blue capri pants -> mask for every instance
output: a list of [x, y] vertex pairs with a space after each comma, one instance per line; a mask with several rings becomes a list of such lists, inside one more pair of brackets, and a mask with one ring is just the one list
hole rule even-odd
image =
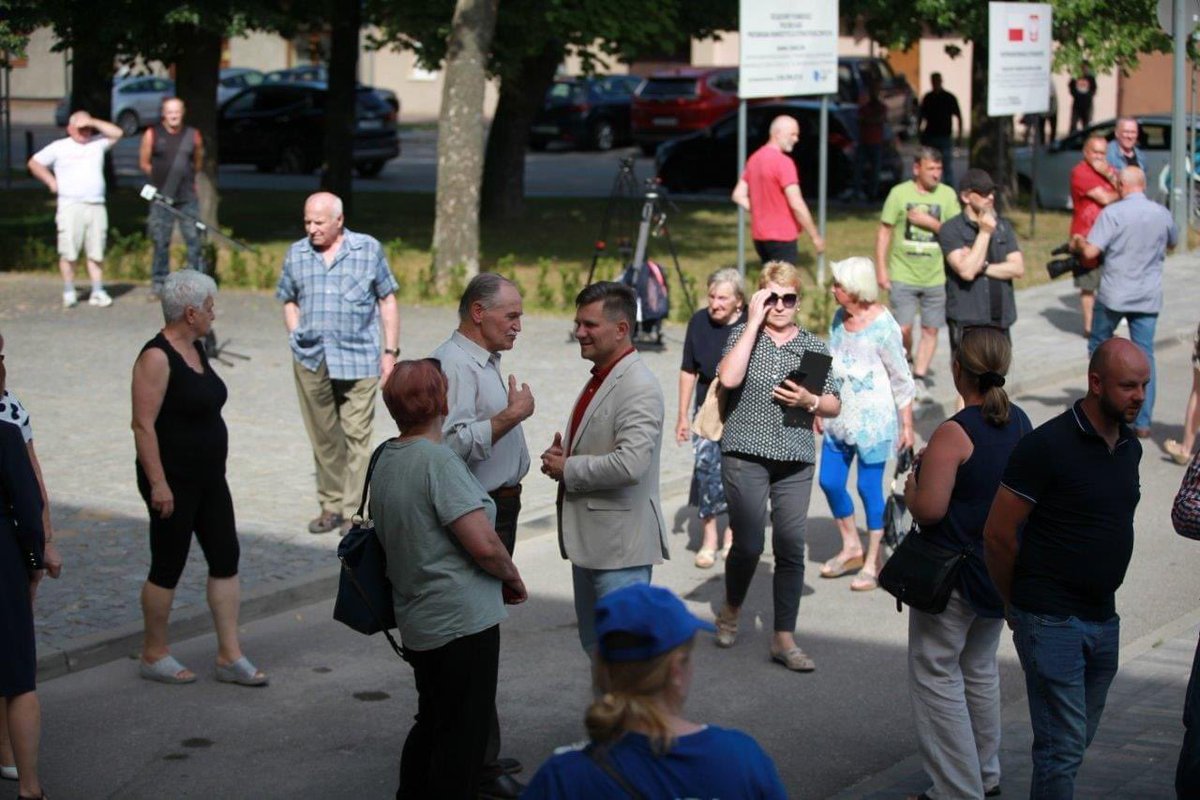
[[[850, 466], [856, 455], [856, 447], [838, 441], [825, 434], [819, 476], [819, 485], [826, 497], [835, 520], [854, 516], [854, 506], [850, 495], [846, 488]], [[883, 493], [883, 481], [886, 462], [864, 463], [860, 456], [857, 471], [857, 489], [864, 506], [868, 530], [882, 530], [885, 504]]]

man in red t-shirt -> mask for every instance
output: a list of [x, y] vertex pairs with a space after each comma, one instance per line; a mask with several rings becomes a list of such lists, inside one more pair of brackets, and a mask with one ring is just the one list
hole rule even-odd
[[[1116, 201], [1120, 196], [1116, 188], [1116, 172], [1106, 160], [1107, 141], [1102, 136], [1093, 136], [1086, 140], [1083, 149], [1083, 158], [1072, 170], [1070, 178], [1070, 190], [1073, 203], [1073, 215], [1069, 230], [1072, 239], [1076, 234], [1086, 237], [1104, 206]], [[1084, 331], [1084, 336], [1090, 336], [1096, 292], [1099, 287], [1101, 271], [1095, 258], [1090, 260], [1080, 255], [1080, 263], [1090, 268], [1088, 272], [1075, 278], [1075, 286], [1080, 289]]]
[[801, 193], [796, 165], [790, 155], [799, 138], [799, 125], [795, 118], [783, 114], [772, 121], [768, 141], [747, 160], [744, 172], [732, 194], [732, 200], [751, 214], [751, 233], [757, 253], [763, 264], [774, 259], [796, 265], [798, 258], [797, 237], [801, 228], [810, 235], [817, 253], [824, 253], [825, 246]]

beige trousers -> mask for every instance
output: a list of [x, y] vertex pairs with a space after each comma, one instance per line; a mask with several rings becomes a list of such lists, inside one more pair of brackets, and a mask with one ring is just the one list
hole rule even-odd
[[329, 377], [327, 366], [323, 360], [317, 371], [311, 372], [293, 359], [293, 369], [302, 417], [313, 448], [319, 504], [322, 510], [338, 514], [348, 519], [356, 510], [361, 499], [362, 485], [371, 452], [371, 441], [376, 392], [379, 382], [377, 377], [354, 380], [334, 380]]

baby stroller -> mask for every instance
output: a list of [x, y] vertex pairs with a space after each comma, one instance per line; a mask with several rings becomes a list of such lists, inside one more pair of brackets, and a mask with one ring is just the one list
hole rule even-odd
[[885, 505], [883, 542], [885, 549], [885, 555], [890, 556], [897, 548], [913, 527], [914, 523], [904, 501], [904, 482], [900, 479], [913, 467], [914, 455], [911, 447], [906, 447], [898, 454], [890, 490]]
[[631, 336], [634, 344], [648, 345], [661, 348], [663, 344], [662, 322], [669, 315], [669, 292], [664, 270], [652, 260], [646, 260], [643, 264], [631, 263], [625, 270], [620, 280], [635, 290], [637, 297], [637, 325]]

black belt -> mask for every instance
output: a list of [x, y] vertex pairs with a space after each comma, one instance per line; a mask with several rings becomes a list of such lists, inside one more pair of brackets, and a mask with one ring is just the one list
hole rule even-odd
[[496, 499], [519, 498], [522, 492], [522, 488], [521, 483], [513, 486], [505, 486], [489, 492], [488, 493], [492, 498]]

